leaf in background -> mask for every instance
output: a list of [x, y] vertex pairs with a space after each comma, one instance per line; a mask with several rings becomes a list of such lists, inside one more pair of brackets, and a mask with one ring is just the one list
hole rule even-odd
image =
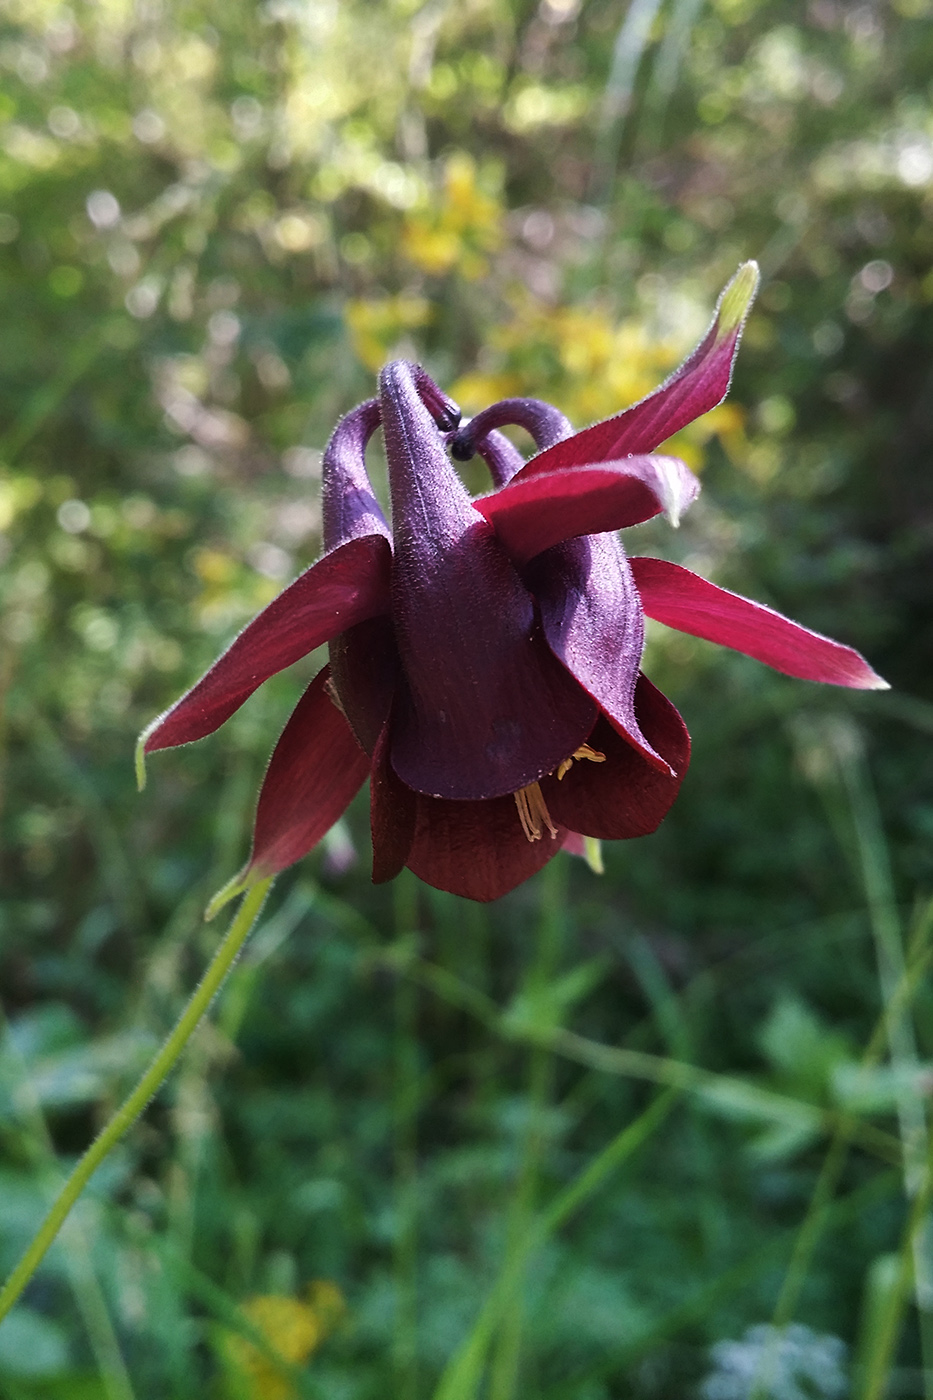
[[847, 1061], [834, 1066], [830, 1081], [830, 1088], [833, 1096], [841, 1107], [852, 1112], [868, 1114], [894, 1111], [905, 1094], [913, 1095], [920, 1099], [929, 1099], [933, 1090], [933, 1063], [915, 1064], [864, 1066], [853, 1061]]
[[598, 958], [582, 962], [564, 975], [541, 987], [524, 989], [518, 993], [503, 1015], [503, 1022], [508, 1029], [523, 1033], [550, 1031], [564, 1024], [570, 1010], [592, 992], [606, 976], [608, 965], [605, 959]]
[[0, 1329], [0, 1374], [16, 1377], [35, 1379], [51, 1377], [64, 1371], [68, 1365], [68, 1349], [63, 1329], [41, 1314], [24, 1306], [19, 1306], [9, 1313]]
[[831, 1030], [801, 998], [792, 994], [784, 994], [777, 999], [768, 1018], [759, 1031], [757, 1038], [759, 1046], [774, 1068], [799, 1092], [809, 1097], [820, 1097], [825, 1094], [829, 1079], [835, 1067], [851, 1056], [852, 1049], [846, 1037], [837, 1031]]

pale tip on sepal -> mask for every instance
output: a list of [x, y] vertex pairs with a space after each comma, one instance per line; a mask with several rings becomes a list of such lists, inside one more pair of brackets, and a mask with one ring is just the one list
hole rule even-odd
[[603, 875], [605, 871], [602, 854], [602, 844], [599, 838], [588, 836], [584, 836], [584, 858], [591, 871], [597, 875]]
[[138, 791], [142, 792], [146, 785], [145, 742], [149, 732], [147, 728], [140, 736], [135, 747], [135, 771]]
[[717, 314], [717, 339], [721, 340], [736, 334], [742, 327], [757, 291], [760, 281], [760, 272], [757, 262], [750, 260], [742, 264], [722, 293]]
[[204, 914], [204, 921], [209, 922], [229, 903], [264, 878], [257, 872], [250, 873], [250, 866], [248, 865], [242, 869], [214, 894], [207, 905]]
[[692, 502], [698, 488], [694, 482], [692, 491], [685, 491], [683, 466], [679, 459], [658, 455], [654, 459], [658, 472], [659, 497], [664, 515], [674, 529], [679, 528], [683, 512]]

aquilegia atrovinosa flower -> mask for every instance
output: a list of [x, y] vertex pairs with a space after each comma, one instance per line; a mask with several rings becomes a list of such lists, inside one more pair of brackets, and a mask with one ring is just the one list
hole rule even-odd
[[[213, 905], [295, 862], [316, 845], [370, 777], [374, 881], [390, 880], [406, 865], [432, 886], [478, 900], [496, 899], [535, 872], [560, 848], [580, 849], [583, 837], [625, 839], [655, 830], [675, 799], [689, 761], [689, 735], [676, 709], [640, 671], [646, 615], [690, 634], [730, 646], [793, 676], [863, 689], [885, 686], [858, 653], [667, 561], [628, 557], [614, 532], [664, 512], [675, 522], [697, 495], [700, 483], [680, 460], [656, 453], [657, 446], [723, 399], [758, 273], [753, 263], [744, 265], [722, 295], [711, 328], [697, 348], [659, 390], [617, 416], [575, 434], [561, 413], [538, 400], [514, 399], [494, 404], [460, 428], [458, 410], [421, 368], [400, 360], [382, 369], [378, 397], [355, 408], [337, 425], [323, 460], [323, 556], [252, 621], [204, 676], [141, 736], [138, 757], [201, 738], [219, 728], [265, 679], [327, 642], [331, 659], [306, 689], [274, 750], [259, 797], [250, 859]], [[384, 434], [392, 508], [391, 530], [373, 493], [365, 466], [365, 446], [380, 425]], [[451, 461], [483, 456], [497, 489], [471, 500]], [[498, 429], [509, 424], [525, 427], [539, 450], [528, 462]]]

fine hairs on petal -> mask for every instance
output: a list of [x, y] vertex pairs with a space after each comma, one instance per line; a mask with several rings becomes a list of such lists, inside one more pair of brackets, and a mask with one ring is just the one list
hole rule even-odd
[[889, 687], [857, 651], [800, 625], [763, 604], [728, 591], [677, 564], [650, 558], [632, 559], [633, 572], [646, 616], [678, 630], [729, 647], [796, 678], [858, 689], [885, 689]]

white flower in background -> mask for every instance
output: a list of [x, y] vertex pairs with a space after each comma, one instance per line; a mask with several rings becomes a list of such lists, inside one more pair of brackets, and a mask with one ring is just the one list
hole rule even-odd
[[850, 1393], [845, 1372], [846, 1346], [840, 1339], [832, 1335], [818, 1334], [800, 1323], [781, 1329], [766, 1324], [748, 1328], [741, 1340], [720, 1342], [711, 1348], [712, 1370], [700, 1387], [701, 1400], [772, 1400], [842, 1400]]

